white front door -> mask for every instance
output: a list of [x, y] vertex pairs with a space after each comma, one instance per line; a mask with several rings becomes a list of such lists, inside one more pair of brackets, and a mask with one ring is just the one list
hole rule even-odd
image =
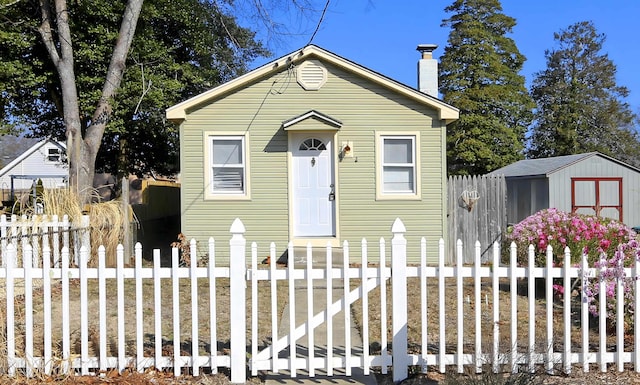
[[335, 209], [334, 171], [332, 133], [303, 133], [292, 134], [291, 146], [293, 169], [292, 173], [293, 213], [293, 229], [295, 237], [312, 237], [335, 236], [335, 221], [334, 217]]

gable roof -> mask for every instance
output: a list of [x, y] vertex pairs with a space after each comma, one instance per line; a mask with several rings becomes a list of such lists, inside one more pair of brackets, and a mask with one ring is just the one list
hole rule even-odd
[[255, 69], [237, 78], [171, 107], [166, 110], [167, 119], [179, 123], [185, 119], [188, 111], [224, 93], [236, 90], [258, 78], [280, 70], [294, 64], [300, 63], [311, 58], [317, 58], [383, 86], [439, 111], [439, 118], [449, 123], [458, 119], [459, 115], [459, 110], [437, 98], [429, 95], [360, 65], [315, 45], [309, 45]]
[[640, 172], [639, 170], [632, 166], [618, 160], [597, 152], [591, 152], [587, 153], [577, 154], [562, 156], [545, 158], [521, 160], [496, 170], [487, 175], [503, 175], [506, 177], [526, 177], [547, 176], [569, 166], [584, 160], [595, 156], [604, 158], [618, 164]]
[[35, 144], [42, 140], [37, 138], [30, 138], [7, 134], [5, 135], [0, 135], [0, 169], [4, 168], [4, 166], [8, 164], [21, 155]]
[[342, 126], [342, 122], [327, 115], [322, 113], [315, 110], [311, 110], [306, 113], [300, 115], [290, 119], [283, 122], [282, 125], [285, 130], [289, 130], [290, 127], [298, 123], [307, 119], [315, 119], [338, 129]]
[[46, 144], [50, 142], [54, 144], [62, 150], [66, 152], [66, 146], [64, 143], [54, 140], [50, 138], [47, 138], [36, 143], [29, 148], [13, 160], [0, 170], [0, 176], [3, 175], [32, 154], [38, 150]]

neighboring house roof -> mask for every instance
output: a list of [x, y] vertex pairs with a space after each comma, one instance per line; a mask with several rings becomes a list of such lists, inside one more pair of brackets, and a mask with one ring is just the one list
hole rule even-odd
[[42, 140], [38, 138], [28, 138], [11, 135], [0, 135], [0, 169], [1, 169], [8, 164], [21, 155], [35, 144]]
[[166, 110], [166, 115], [169, 120], [179, 123], [185, 119], [188, 111], [221, 95], [236, 90], [245, 86], [249, 83], [268, 74], [288, 67], [293, 64], [299, 63], [311, 58], [317, 58], [381, 85], [439, 111], [439, 118], [449, 123], [459, 118], [459, 110], [437, 98], [426, 94], [412, 87], [408, 86], [319, 47], [315, 45], [309, 45], [264, 65], [237, 78], [171, 107]]
[[14, 159], [4, 167], [0, 171], [0, 176], [4, 175], [15, 166], [35, 152], [49, 142], [54, 144], [60, 148], [61, 150], [66, 151], [66, 144], [62, 143], [49, 138], [50, 139], [45, 139], [38, 142], [33, 145]]
[[528, 177], [547, 176], [564, 168], [591, 157], [597, 156], [602, 157], [611, 161], [639, 172], [639, 170], [632, 166], [618, 160], [597, 152], [586, 153], [578, 154], [554, 157], [534, 159], [527, 159], [516, 162], [499, 169], [495, 170], [487, 175], [503, 175], [506, 177]]

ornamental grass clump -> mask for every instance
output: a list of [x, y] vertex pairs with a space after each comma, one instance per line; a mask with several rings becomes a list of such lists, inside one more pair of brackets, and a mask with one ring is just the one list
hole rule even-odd
[[[622, 283], [624, 306], [625, 331], [632, 325], [634, 296], [633, 287], [633, 278], [626, 275], [625, 268], [632, 267], [635, 261], [640, 259], [640, 245], [633, 230], [620, 222], [610, 219], [565, 212], [555, 209], [545, 209], [534, 214], [509, 229], [507, 239], [516, 244], [518, 252], [518, 264], [527, 265], [528, 245], [534, 245], [535, 266], [546, 266], [547, 247], [552, 246], [553, 266], [562, 266], [564, 262], [564, 250], [568, 247], [571, 253], [571, 264], [578, 267], [581, 263], [582, 255], [586, 256], [588, 266], [598, 270], [589, 278], [574, 287], [581, 287], [585, 298], [589, 302], [589, 312], [595, 316], [602, 316], [599, 311], [599, 301], [606, 297], [605, 316], [615, 323], [616, 289], [618, 282]], [[560, 294], [566, 289], [560, 284], [554, 284], [554, 289]], [[600, 292], [600, 282], [604, 283], [605, 293]]]

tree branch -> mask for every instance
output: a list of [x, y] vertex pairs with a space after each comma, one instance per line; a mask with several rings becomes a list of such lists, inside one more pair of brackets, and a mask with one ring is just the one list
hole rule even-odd
[[15, 1], [7, 3], [8, 4], [3, 4], [1, 7], [0, 5], [0, 9], [4, 9], [12, 6], [16, 4], [22, 0], [15, 0]]
[[106, 123], [111, 113], [112, 108], [110, 100], [114, 97], [121, 82], [125, 68], [125, 64], [127, 55], [133, 40], [138, 19], [141, 11], [143, 0], [129, 0], [124, 13], [117, 41], [116, 42], [108, 69], [100, 100], [93, 116], [91, 125], [87, 128], [85, 140], [89, 145], [94, 147], [97, 152], [103, 135]]
[[51, 5], [49, 0], [40, 0], [40, 6], [42, 17], [42, 23], [38, 29], [41, 36], [44, 44], [56, 68], [59, 66], [60, 57], [54, 43], [51, 25], [52, 21], [51, 10]]
[[140, 106], [145, 96], [149, 91], [150, 90], [152, 85], [152, 81], [150, 79], [147, 86], [145, 86], [144, 67], [144, 63], [141, 63], [140, 66], [141, 73], [142, 93], [134, 110], [133, 115], [135, 116], [138, 112]]

